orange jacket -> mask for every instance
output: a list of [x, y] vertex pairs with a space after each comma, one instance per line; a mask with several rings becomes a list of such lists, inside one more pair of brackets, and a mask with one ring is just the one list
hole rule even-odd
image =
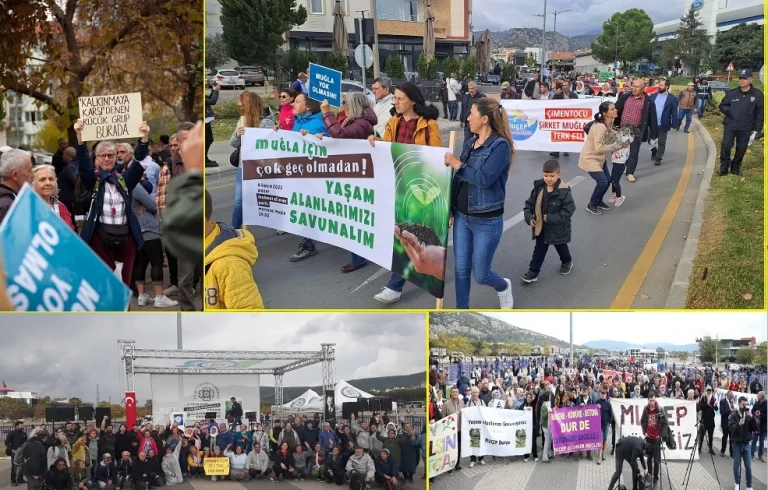
[[[435, 120], [428, 120], [419, 116], [416, 129], [414, 136], [414, 140], [413, 144], [439, 147], [443, 146], [442, 143], [439, 126]], [[390, 142], [394, 142], [396, 137], [399, 120], [399, 116], [395, 115], [390, 118], [386, 125], [383, 141]]]

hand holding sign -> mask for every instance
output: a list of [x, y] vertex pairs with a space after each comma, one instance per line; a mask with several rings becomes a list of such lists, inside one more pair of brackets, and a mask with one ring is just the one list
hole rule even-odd
[[395, 226], [395, 233], [398, 237], [413, 265], [415, 271], [419, 273], [433, 276], [440, 280], [444, 280], [445, 270], [444, 266], [447, 254], [447, 249], [441, 246], [426, 245], [410, 232], [402, 230], [397, 226]]

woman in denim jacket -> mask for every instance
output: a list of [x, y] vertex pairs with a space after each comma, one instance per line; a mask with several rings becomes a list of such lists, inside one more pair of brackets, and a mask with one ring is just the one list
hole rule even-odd
[[469, 309], [470, 277], [473, 271], [477, 283], [493, 287], [497, 292], [501, 309], [512, 309], [514, 304], [510, 281], [491, 270], [492, 261], [503, 231], [503, 217], [506, 185], [514, 149], [505, 110], [494, 99], [480, 99], [474, 103], [467, 121], [474, 136], [465, 142], [461, 156], [457, 159], [451, 152], [445, 153], [445, 164], [452, 167], [455, 171], [452, 182], [452, 213], [453, 239], [455, 259], [455, 282], [457, 309]]

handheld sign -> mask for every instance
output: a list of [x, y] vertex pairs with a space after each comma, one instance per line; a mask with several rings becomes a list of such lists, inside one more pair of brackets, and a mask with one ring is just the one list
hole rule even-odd
[[83, 123], [82, 140], [87, 141], [132, 138], [137, 138], [142, 136], [139, 130], [142, 120], [142, 113], [141, 92], [125, 94], [79, 97], [80, 118]]
[[226, 457], [208, 457], [203, 461], [205, 474], [208, 476], [228, 476], [230, 472], [229, 464], [230, 466], [230, 458]]
[[124, 311], [128, 308], [131, 292], [112, 272], [107, 266], [75, 232], [69, 228], [35, 192], [29, 185], [25, 184], [16, 198], [0, 228], [0, 239], [2, 258], [8, 277], [7, 292], [16, 311]]
[[309, 97], [314, 100], [321, 102], [326, 99], [332, 107], [341, 107], [341, 93], [342, 95], [341, 85], [342, 75], [340, 71], [334, 70], [321, 65], [310, 63], [308, 87], [309, 91]]

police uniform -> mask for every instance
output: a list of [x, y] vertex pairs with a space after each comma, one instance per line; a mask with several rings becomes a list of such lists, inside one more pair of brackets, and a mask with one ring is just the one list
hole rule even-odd
[[[719, 176], [726, 175], [730, 169], [731, 174], [740, 175], [741, 164], [752, 135], [763, 131], [763, 93], [750, 84], [748, 90], [744, 91], [739, 87], [728, 90], [719, 106], [719, 110], [725, 115], [723, 122], [724, 126], [724, 133], [721, 147], [720, 166]], [[752, 78], [752, 71], [747, 68], [739, 71], [739, 78]], [[736, 142], [736, 149], [732, 160], [730, 155], [734, 144], [734, 138]]]

